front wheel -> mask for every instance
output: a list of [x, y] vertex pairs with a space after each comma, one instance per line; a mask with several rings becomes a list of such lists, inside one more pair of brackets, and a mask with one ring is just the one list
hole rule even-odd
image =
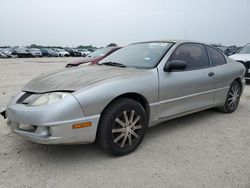
[[241, 92], [241, 88], [239, 82], [235, 81], [234, 80], [230, 86], [226, 100], [224, 106], [220, 108], [221, 111], [226, 113], [230, 113], [234, 112], [237, 108], [240, 100]]
[[98, 129], [97, 140], [99, 144], [102, 148], [110, 153], [110, 154], [118, 156], [125, 155], [130, 153], [136, 149], [143, 139], [148, 123], [146, 113], [144, 109], [141, 104], [131, 99], [120, 99], [110, 105], [107, 109], [102, 115]]

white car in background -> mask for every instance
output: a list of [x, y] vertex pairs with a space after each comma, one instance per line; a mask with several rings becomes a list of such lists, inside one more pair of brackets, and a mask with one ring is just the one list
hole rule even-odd
[[245, 79], [250, 80], [250, 43], [249, 43], [240, 50], [235, 54], [230, 56], [229, 57], [236, 61], [240, 62], [241, 63], [245, 66], [246, 70], [245, 75]]
[[53, 49], [58, 55], [60, 57], [69, 57], [70, 56], [69, 52], [68, 52], [63, 49], [57, 48], [59, 49]]
[[76, 51], [80, 52], [83, 57], [84, 57], [88, 56], [91, 52], [86, 49], [76, 49]]
[[36, 48], [31, 48], [29, 49], [28, 50], [28, 51], [31, 55], [33, 57], [42, 57], [42, 53], [40, 49]]
[[8, 57], [12, 57], [13, 56], [12, 53], [12, 49], [10, 48], [0, 48], [0, 52], [1, 52], [7, 56]]
[[0, 51], [0, 58], [7, 58], [8, 57], [5, 53]]

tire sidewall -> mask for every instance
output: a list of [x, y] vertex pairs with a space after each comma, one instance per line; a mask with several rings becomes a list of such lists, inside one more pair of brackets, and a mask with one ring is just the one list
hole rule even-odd
[[[99, 129], [98, 133], [99, 133], [98, 137], [101, 139], [97, 139], [102, 143], [100, 143], [107, 151], [113, 155], [125, 155], [132, 152], [132, 151], [136, 149], [143, 139], [147, 126], [148, 122], [145, 110], [144, 109], [138, 102], [131, 99], [120, 99], [109, 106], [108, 108], [103, 114], [100, 121]], [[113, 142], [112, 129], [115, 122], [115, 120], [124, 110], [128, 111], [135, 110], [135, 112], [139, 114], [141, 119], [142, 127], [141, 133], [140, 136], [133, 145], [126, 148], [121, 148], [118, 146]]]
[[[237, 108], [239, 104], [241, 93], [242, 92], [241, 89], [240, 85], [237, 81], [233, 81], [232, 84], [231, 84], [228, 92], [226, 101], [224, 107], [226, 111], [226, 112], [230, 113], [234, 112]], [[229, 96], [229, 92], [230, 92], [232, 87], [235, 86], [236, 84], [239, 89], [239, 96], [240, 94], [238, 102], [236, 106], [233, 110], [231, 109], [230, 109], [228, 100]]]

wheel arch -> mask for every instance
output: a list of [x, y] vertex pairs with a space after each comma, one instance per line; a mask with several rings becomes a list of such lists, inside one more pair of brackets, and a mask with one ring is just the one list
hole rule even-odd
[[149, 122], [150, 113], [150, 109], [148, 100], [142, 95], [138, 93], [131, 92], [129, 93], [125, 93], [120, 95], [116, 97], [108, 103], [104, 109], [103, 109], [101, 113], [101, 118], [102, 116], [102, 114], [106, 111], [108, 107], [118, 100], [124, 98], [128, 98], [136, 101], [141, 104], [145, 111]]
[[[116, 97], [108, 103], [101, 113], [101, 116], [97, 127], [95, 143], [99, 144], [102, 149], [107, 152], [108, 152], [113, 155], [118, 156], [124, 155], [129, 153], [136, 149], [138, 147], [142, 140], [146, 131], [148, 123], [147, 124], [148, 118], [146, 117], [149, 112], [148, 110], [149, 106], [145, 97], [140, 94], [136, 93], [125, 93]], [[137, 135], [138, 137], [134, 143], [133, 143], [123, 150], [122, 146], [118, 147], [115, 143], [114, 138], [110, 137], [111, 129], [112, 131], [113, 127], [112, 123], [109, 118], [108, 118], [110, 114], [112, 114], [116, 112], [117, 108], [109, 108], [115, 105], [119, 106], [119, 102], [121, 102], [121, 104], [125, 105], [132, 102], [132, 100], [137, 101], [142, 107], [146, 112], [146, 114], [143, 114], [144, 118], [142, 118], [145, 123], [145, 126], [139, 125], [141, 126], [140, 130], [140, 136]], [[102, 121], [106, 116], [107, 120], [108, 121]], [[105, 112], [109, 112], [109, 114], [105, 114]], [[125, 136], [125, 143], [127, 139]], [[131, 133], [127, 133], [125, 134], [129, 134]], [[119, 137], [122, 135], [121, 133]], [[119, 109], [122, 110], [124, 109]]]

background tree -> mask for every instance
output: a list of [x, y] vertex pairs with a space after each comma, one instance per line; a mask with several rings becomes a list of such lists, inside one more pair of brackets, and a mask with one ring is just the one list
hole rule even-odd
[[118, 45], [115, 43], [111, 43], [106, 46], [108, 47], [116, 47]]

